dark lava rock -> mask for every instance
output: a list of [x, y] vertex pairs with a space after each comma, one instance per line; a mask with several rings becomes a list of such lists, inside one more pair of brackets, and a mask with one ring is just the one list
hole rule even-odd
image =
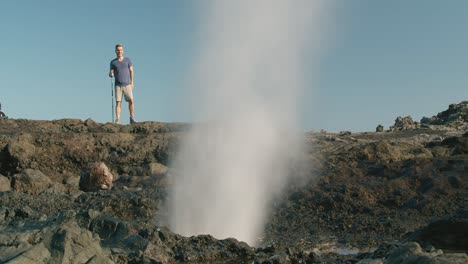
[[80, 178], [79, 185], [80, 189], [84, 191], [88, 191], [107, 190], [111, 189], [113, 185], [113, 175], [103, 161], [99, 163], [92, 163], [85, 168], [82, 173]]
[[[300, 162], [307, 165], [290, 164], [294, 180], [287, 185], [282, 195], [273, 200], [263, 235], [257, 249], [234, 239], [217, 240], [208, 234], [190, 237], [179, 236], [168, 229], [167, 193], [174, 176], [168, 168], [189, 125], [144, 122], [129, 126], [97, 123], [91, 120], [64, 119], [51, 121], [7, 120], [0, 121], [0, 174], [4, 175], [3, 180], [16, 191], [0, 191], [0, 262], [27, 263], [34, 256], [36, 262], [51, 263], [63, 262], [67, 259], [84, 263], [308, 263], [466, 263], [466, 222], [460, 213], [466, 206], [468, 180], [466, 172], [466, 140], [468, 136], [463, 122], [458, 118], [447, 125], [428, 124], [423, 128], [413, 127], [410, 119], [401, 119], [397, 130], [380, 133], [369, 132], [361, 133], [306, 133], [304, 137], [304, 152]], [[90, 193], [78, 189], [82, 169], [95, 161], [105, 162], [115, 178], [110, 189], [101, 190], [102, 185], [98, 182]], [[452, 112], [441, 115], [440, 120], [453, 120], [450, 116], [464, 108], [451, 106]]]
[[414, 121], [413, 120], [411, 116], [408, 116], [404, 117], [397, 117], [393, 126], [390, 126], [389, 130], [391, 131], [402, 130], [414, 129], [419, 127], [419, 123], [418, 123]]
[[376, 132], [383, 132], [384, 131], [384, 127], [383, 126], [379, 124], [376, 128]]
[[13, 190], [30, 194], [37, 194], [41, 193], [47, 189], [52, 183], [49, 177], [45, 175], [40, 171], [31, 169], [27, 169], [22, 172], [13, 176], [12, 181], [12, 186]]
[[448, 109], [444, 111], [437, 114], [437, 115], [430, 118], [424, 117], [421, 121], [421, 123], [432, 125], [440, 125], [453, 126], [457, 127], [462, 125], [468, 123], [468, 101], [464, 101], [458, 104], [451, 104]]
[[11, 189], [11, 182], [9, 178], [4, 176], [0, 174], [0, 192], [4, 192], [12, 190]]
[[361, 260], [357, 262], [362, 264], [367, 263], [392, 263], [390, 264], [412, 263], [416, 264], [421, 263], [434, 263], [439, 264], [448, 263], [459, 264], [468, 262], [468, 255], [464, 253], [445, 253], [441, 250], [437, 250], [434, 248], [429, 248], [429, 250], [424, 250], [417, 242], [408, 242], [406, 243], [385, 243], [376, 250], [369, 256], [361, 255]]
[[453, 149], [453, 150], [452, 154], [456, 154], [454, 155], [461, 154], [467, 154], [468, 152], [468, 137], [452, 137], [445, 139], [442, 143], [442, 144], [447, 146]]
[[415, 232], [408, 235], [407, 240], [417, 241], [421, 244], [427, 245], [431, 245], [437, 248], [448, 250], [468, 253], [468, 211], [464, 210], [453, 216], [448, 218], [435, 221]]

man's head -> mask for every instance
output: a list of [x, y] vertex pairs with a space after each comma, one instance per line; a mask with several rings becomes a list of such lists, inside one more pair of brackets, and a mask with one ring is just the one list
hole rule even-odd
[[120, 43], [116, 45], [115, 48], [115, 52], [118, 58], [119, 57], [123, 57], [124, 49], [123, 44], [120, 44]]

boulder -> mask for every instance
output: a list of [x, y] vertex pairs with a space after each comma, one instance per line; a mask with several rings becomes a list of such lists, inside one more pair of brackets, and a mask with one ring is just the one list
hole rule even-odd
[[413, 121], [412, 117], [411, 116], [407, 116], [405, 117], [397, 117], [393, 126], [390, 126], [390, 130], [392, 131], [405, 130], [418, 128], [420, 126], [419, 123]]
[[47, 263], [51, 256], [50, 251], [45, 247], [43, 243], [39, 243], [23, 252], [9, 261], [8, 262], [8, 263], [13, 264], [34, 263]]
[[438, 248], [450, 250], [455, 251], [467, 251], [468, 247], [468, 219], [465, 215], [465, 217], [455, 217], [447, 219], [438, 220], [431, 223], [427, 226], [409, 235], [409, 239], [432, 245]]
[[79, 185], [80, 190], [87, 191], [110, 190], [113, 185], [112, 183], [114, 178], [107, 166], [102, 162], [97, 162], [89, 164], [83, 171], [80, 178]]
[[405, 243], [395, 243], [391, 244], [387, 243], [382, 244], [378, 249], [374, 251], [370, 258], [361, 259], [357, 264], [380, 263], [398, 264], [403, 263], [455, 263], [467, 263], [468, 257], [466, 253], [444, 253], [442, 250], [431, 247], [424, 249], [416, 242], [409, 242]]
[[49, 233], [50, 237], [45, 236], [45, 241], [48, 242], [52, 258], [59, 263], [112, 263], [105, 255], [101, 247], [99, 236], [81, 227], [74, 221], [71, 221], [60, 226], [56, 229]]
[[380, 124], [376, 127], [376, 132], [383, 132], [384, 131], [384, 127]]
[[447, 146], [451, 148], [453, 148], [453, 154], [464, 154], [468, 153], [468, 138], [466, 137], [451, 137], [444, 140], [443, 140], [442, 144]]
[[63, 181], [63, 183], [69, 192], [75, 192], [79, 190], [79, 188], [80, 176], [76, 175], [68, 175], [68, 177], [65, 177]]
[[[92, 263], [113, 263], [101, 247], [99, 236], [86, 229], [79, 226], [74, 217], [63, 219], [59, 216], [55, 221], [48, 222], [48, 225], [43, 227], [39, 230], [32, 228], [26, 228], [16, 231], [13, 229], [2, 230], [3, 234], [0, 237], [0, 262], [3, 263]], [[69, 214], [68, 211], [63, 214]]]
[[172, 256], [169, 254], [172, 252], [167, 252], [163, 246], [159, 245], [155, 245], [151, 243], [148, 243], [148, 244], [143, 252], [143, 257], [150, 260], [151, 262], [149, 263], [170, 263], [172, 260]]
[[14, 175], [12, 179], [12, 186], [13, 190], [20, 192], [31, 194], [33, 195], [41, 193], [47, 189], [51, 185], [51, 181], [49, 177], [43, 174], [41, 171], [32, 169], [27, 169], [22, 172]]
[[12, 190], [11, 189], [11, 183], [9, 178], [0, 174], [0, 192], [4, 192]]
[[433, 123], [438, 119], [434, 116], [430, 117], [432, 118], [426, 117], [424, 117], [420, 120], [421, 124], [431, 124]]
[[424, 117], [421, 119], [421, 123], [432, 125], [456, 126], [456, 124], [466, 124], [468, 121], [468, 101], [463, 101], [458, 104], [453, 104], [449, 105], [448, 109], [439, 113], [435, 116], [430, 117], [432, 118]]
[[414, 242], [411, 242], [399, 245], [394, 249], [389, 252], [385, 258], [386, 259], [385, 263], [399, 264], [400, 263], [460, 263], [467, 263], [468, 257], [466, 254], [460, 254], [454, 253], [450, 254], [446, 254], [441, 250], [437, 250], [433, 249], [428, 252], [422, 248], [418, 243]]
[[84, 121], [84, 125], [89, 127], [90, 126], [94, 126], [98, 124], [93, 120], [94, 119], [89, 118]]
[[16, 172], [18, 168], [27, 168], [30, 163], [30, 159], [35, 155], [36, 149], [32, 143], [33, 139], [30, 134], [23, 134], [18, 137], [14, 139], [6, 146], [8, 161], [11, 165], [11, 169]]
[[153, 162], [151, 164], [150, 162], [148, 166], [149, 168], [149, 174], [153, 176], [161, 176], [166, 174], [168, 170], [168, 168], [164, 165], [159, 163]]

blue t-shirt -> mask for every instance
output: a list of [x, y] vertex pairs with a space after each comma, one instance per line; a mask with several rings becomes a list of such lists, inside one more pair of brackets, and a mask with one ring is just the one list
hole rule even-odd
[[125, 56], [121, 62], [117, 58], [111, 61], [110, 65], [110, 69], [115, 71], [114, 72], [115, 80], [115, 85], [118, 86], [125, 86], [130, 84], [131, 83], [130, 78], [130, 71], [129, 69], [132, 65], [130, 58], [126, 57]]

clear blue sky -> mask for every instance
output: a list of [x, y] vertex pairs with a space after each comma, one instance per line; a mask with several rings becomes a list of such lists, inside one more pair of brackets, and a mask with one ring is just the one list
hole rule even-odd
[[[0, 95], [3, 110], [9, 117], [46, 120], [66, 118], [93, 119], [99, 122], [111, 121], [111, 84], [108, 75], [109, 61], [115, 57], [114, 47], [117, 42], [125, 44], [125, 55], [132, 59], [135, 69], [135, 86], [136, 116], [139, 121], [157, 121], [168, 122], [191, 121], [191, 115], [184, 106], [183, 96], [189, 88], [184, 79], [192, 64], [197, 51], [199, 21], [204, 16], [204, 6], [210, 1], [148, 1], [8, 1], [2, 1], [0, 12], [1, 54], [0, 75], [1, 82]], [[410, 115], [418, 122], [422, 116], [430, 116], [446, 109], [449, 104], [468, 100], [468, 1], [460, 0], [439, 1], [435, 0], [349, 0], [337, 0], [331, 12], [330, 27], [326, 29], [327, 49], [322, 52], [318, 68], [313, 77], [316, 84], [304, 98], [305, 103], [303, 125], [305, 130], [352, 131], [373, 131], [379, 123], [388, 128], [396, 117]], [[124, 108], [121, 116], [128, 120], [128, 110]]]

